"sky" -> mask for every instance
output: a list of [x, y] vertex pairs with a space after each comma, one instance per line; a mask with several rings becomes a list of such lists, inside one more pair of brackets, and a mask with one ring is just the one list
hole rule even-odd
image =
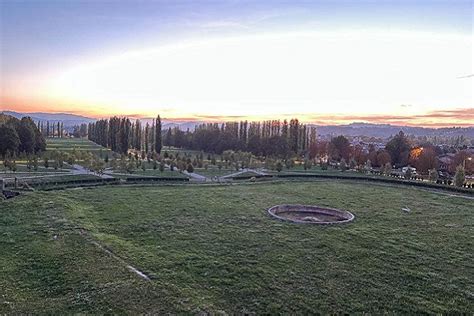
[[320, 1], [163, 1], [119, 0], [97, 1], [62, 0], [50, 1], [0, 0], [0, 109], [27, 112], [65, 112], [97, 117], [116, 115], [147, 117], [160, 113], [163, 118], [181, 120], [214, 120], [269, 119], [298, 117], [302, 121], [323, 124], [346, 124], [354, 121], [432, 127], [474, 125], [473, 14], [473, 1]]

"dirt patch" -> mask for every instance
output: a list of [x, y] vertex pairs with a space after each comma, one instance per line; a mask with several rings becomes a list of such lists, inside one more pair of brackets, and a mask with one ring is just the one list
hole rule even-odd
[[350, 222], [354, 219], [354, 215], [348, 211], [324, 207], [308, 205], [289, 205], [286, 204], [282, 205], [278, 205], [274, 206], [267, 211], [273, 217], [281, 220], [307, 224], [338, 224]]

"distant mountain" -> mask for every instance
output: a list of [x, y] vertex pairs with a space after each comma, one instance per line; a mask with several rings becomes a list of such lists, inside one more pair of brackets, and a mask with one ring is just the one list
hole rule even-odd
[[[192, 131], [197, 125], [205, 123], [206, 122], [200, 121], [173, 121], [164, 119], [163, 121], [162, 119], [162, 128], [163, 130], [167, 130], [168, 128], [172, 128], [178, 127], [180, 130], [185, 131], [188, 129]], [[148, 123], [149, 125], [153, 124], [153, 118], [139, 118], [140, 121], [142, 125], [143, 126]], [[136, 119], [129, 118], [133, 121]]]
[[2, 111], [3, 114], [9, 115], [20, 119], [23, 117], [28, 116], [32, 118], [36, 122], [40, 121], [41, 122], [47, 122], [45, 121], [54, 122], [62, 122], [65, 127], [70, 127], [78, 125], [85, 123], [86, 124], [97, 121], [95, 119], [83, 116], [73, 114], [63, 113], [47, 113], [39, 112], [27, 113], [23, 113], [11, 111]]
[[399, 126], [386, 124], [356, 123], [352, 123], [347, 125], [330, 125], [326, 126], [310, 125], [316, 127], [319, 135], [334, 135], [357, 136], [363, 136], [387, 138], [398, 133], [401, 131], [408, 135], [421, 136], [460, 136], [462, 135], [468, 138], [474, 138], [474, 127], [467, 127], [463, 128], [459, 127], [443, 128], [429, 128], [417, 127]]
[[[376, 124], [359, 122], [355, 122], [347, 125], [318, 125], [308, 124], [316, 127], [318, 135], [325, 136], [343, 135], [348, 136], [363, 136], [383, 138], [387, 138], [396, 134], [401, 131], [408, 135], [421, 136], [463, 136], [469, 138], [474, 139], [474, 126], [470, 127], [434, 128], [399, 126], [387, 124]], [[39, 121], [62, 122], [67, 129], [73, 126], [96, 121], [96, 119], [78, 115], [66, 113], [44, 113], [40, 112], [30, 113], [22, 113], [11, 111], [3, 111], [3, 113], [18, 118], [25, 116], [30, 116], [35, 122]], [[177, 127], [181, 130], [185, 131], [188, 129], [192, 131], [197, 125], [207, 123], [204, 121], [182, 121], [162, 120], [162, 128], [165, 129]], [[144, 124], [148, 123], [152, 124], [152, 118], [144, 118], [139, 120]]]
[[164, 130], [165, 129], [177, 127], [181, 130], [185, 131], [189, 129], [189, 130], [193, 131], [197, 125], [199, 125], [204, 123], [206, 122], [198, 121], [192, 121], [180, 122], [168, 121], [164, 120], [162, 125]]

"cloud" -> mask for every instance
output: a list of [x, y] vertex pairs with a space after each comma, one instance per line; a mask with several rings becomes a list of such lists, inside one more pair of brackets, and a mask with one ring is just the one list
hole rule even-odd
[[474, 126], [474, 109], [469, 108], [465, 109], [441, 110], [428, 112], [424, 114], [416, 115], [395, 115], [385, 114], [363, 115], [331, 114], [286, 113], [281, 115], [267, 116], [263, 115], [259, 116], [241, 116], [237, 115], [233, 116], [213, 115], [197, 115], [186, 117], [181, 117], [167, 118], [166, 120], [178, 122], [187, 121], [209, 121], [220, 122], [240, 120], [259, 121], [264, 120], [277, 119], [284, 120], [282, 119], [298, 118], [302, 122], [320, 125], [347, 124], [355, 122], [364, 122], [376, 124], [386, 124], [406, 126], [427, 127], [436, 127], [434, 128], [455, 126], [462, 127], [469, 127]]
[[249, 29], [267, 21], [270, 20], [282, 17], [291, 13], [287, 12], [283, 12], [274, 10], [276, 11], [265, 12], [261, 12], [249, 15], [245, 17], [240, 17], [238, 20], [234, 18], [226, 18], [203, 20], [204, 21], [186, 20], [185, 23], [186, 25], [194, 27], [210, 29], [235, 28]]
[[468, 78], [474, 77], [474, 74], [469, 74], [471, 75], [468, 75], [457, 77], [457, 79]]
[[413, 115], [409, 114], [400, 114], [396, 115], [386, 114], [362, 115], [340, 115], [336, 114], [332, 115], [313, 115], [307, 116], [308, 121], [324, 123], [332, 122], [349, 123], [357, 121], [362, 121], [370, 123], [400, 125], [433, 127], [456, 126], [474, 126], [474, 108], [464, 108], [460, 109], [431, 111], [424, 114]]

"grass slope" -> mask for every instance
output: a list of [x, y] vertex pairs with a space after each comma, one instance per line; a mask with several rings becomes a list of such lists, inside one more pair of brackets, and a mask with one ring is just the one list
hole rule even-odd
[[56, 150], [61, 151], [71, 151], [75, 149], [77, 151], [87, 151], [96, 152], [101, 151], [105, 153], [110, 151], [110, 150], [87, 139], [79, 138], [46, 138], [46, 147], [47, 151], [52, 151]]
[[[25, 313], [42, 311], [48, 313], [82, 312], [103, 313], [144, 312], [151, 313], [178, 312], [277, 313], [304, 313], [371, 312], [420, 313], [473, 312], [474, 262], [472, 231], [474, 226], [473, 200], [405, 188], [331, 181], [332, 182], [253, 184], [228, 186], [112, 187], [27, 194], [0, 204], [0, 313]], [[355, 222], [344, 226], [324, 227], [286, 223], [269, 218], [265, 209], [280, 203], [316, 204], [352, 210], [356, 217]], [[129, 272], [124, 265], [90, 243], [87, 238], [94, 239], [153, 279], [148, 282]], [[409, 214], [400, 210], [405, 205], [413, 209]]]

